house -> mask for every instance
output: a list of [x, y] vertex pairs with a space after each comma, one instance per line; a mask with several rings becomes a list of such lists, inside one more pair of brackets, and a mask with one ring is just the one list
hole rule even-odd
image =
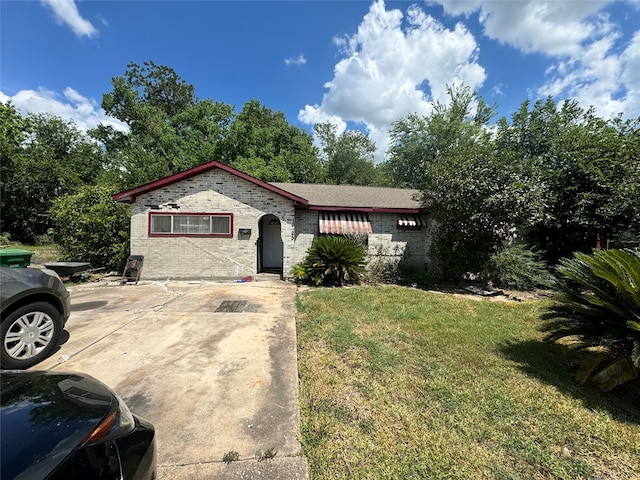
[[114, 195], [113, 200], [131, 204], [131, 254], [144, 255], [143, 279], [237, 279], [263, 272], [277, 272], [288, 278], [294, 265], [302, 261], [314, 238], [323, 234], [332, 234], [356, 236], [367, 244], [369, 255], [381, 256], [391, 261], [403, 258], [411, 268], [423, 269], [426, 263], [430, 238], [426, 212], [422, 209], [415, 190], [356, 186], [279, 183], [266, 183], [218, 162], [213, 161], [188, 170]]

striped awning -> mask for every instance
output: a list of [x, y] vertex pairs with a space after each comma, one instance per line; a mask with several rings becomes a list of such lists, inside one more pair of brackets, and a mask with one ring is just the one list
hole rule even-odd
[[339, 234], [348, 235], [353, 234], [372, 233], [371, 225], [365, 213], [353, 212], [319, 212], [319, 227], [320, 233], [327, 234]]
[[398, 227], [414, 227], [412, 228], [418, 227], [425, 226], [426, 222], [421, 216], [413, 215], [408, 216], [398, 216]]

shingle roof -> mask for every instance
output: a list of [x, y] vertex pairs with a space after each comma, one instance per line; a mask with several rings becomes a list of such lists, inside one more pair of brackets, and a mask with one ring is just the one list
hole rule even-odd
[[268, 183], [264, 182], [216, 161], [212, 161], [181, 172], [113, 195], [113, 200], [133, 204], [138, 196], [179, 182], [215, 169], [221, 169], [229, 173], [287, 198], [292, 201], [297, 208], [307, 208], [330, 211], [347, 210], [372, 211], [385, 211], [401, 213], [419, 213], [422, 209], [418, 196], [420, 192], [416, 190], [381, 187], [315, 184], [282, 183], [278, 182]]
[[342, 209], [351, 208], [412, 209], [421, 209], [421, 204], [418, 198], [419, 190], [379, 187], [344, 185], [310, 184], [271, 182], [270, 184], [280, 189], [307, 200], [310, 207], [333, 207]]

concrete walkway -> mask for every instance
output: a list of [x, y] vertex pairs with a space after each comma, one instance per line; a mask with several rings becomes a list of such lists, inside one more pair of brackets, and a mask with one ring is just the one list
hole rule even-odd
[[[276, 280], [247, 283], [191, 283], [89, 284], [72, 288], [72, 313], [66, 328], [70, 336], [57, 353], [34, 368], [85, 372], [106, 383], [124, 399], [134, 413], [151, 421], [156, 426], [159, 479], [308, 479], [307, 461], [301, 454], [299, 439], [299, 411], [294, 296], [294, 285]], [[273, 460], [256, 461], [256, 452], [277, 451]], [[227, 452], [238, 452], [239, 460], [226, 465], [222, 460]]]

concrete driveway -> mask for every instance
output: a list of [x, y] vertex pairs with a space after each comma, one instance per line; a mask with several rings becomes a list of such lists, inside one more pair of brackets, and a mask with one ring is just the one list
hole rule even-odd
[[[298, 386], [294, 303], [295, 286], [276, 280], [247, 283], [192, 283], [88, 284], [71, 289], [72, 313], [66, 327], [70, 337], [54, 355], [34, 368], [85, 372], [106, 383], [122, 397], [133, 411], [156, 425], [159, 479], [285, 479], [308, 478], [306, 458], [300, 456]], [[278, 451], [273, 460], [257, 461], [256, 452]], [[238, 452], [240, 459], [230, 464], [221, 462], [226, 452]]]

